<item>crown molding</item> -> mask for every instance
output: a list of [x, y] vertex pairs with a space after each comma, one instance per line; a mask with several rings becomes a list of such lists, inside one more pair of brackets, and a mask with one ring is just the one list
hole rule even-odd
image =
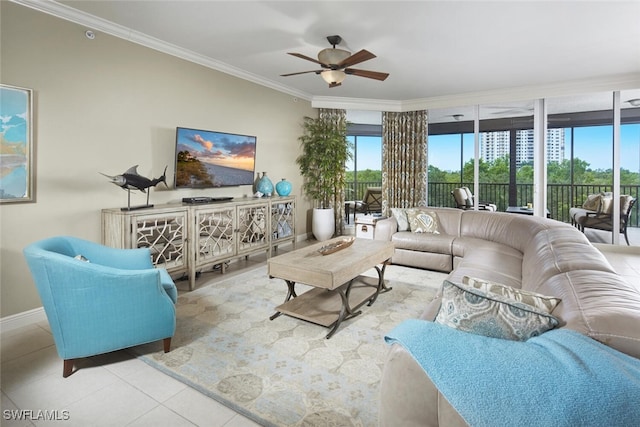
[[576, 95], [608, 91], [615, 91], [640, 88], [640, 73], [630, 73], [589, 79], [568, 81], [551, 84], [499, 89], [495, 90], [456, 94], [427, 98], [399, 101], [390, 101], [370, 99], [327, 97], [313, 97], [311, 101], [314, 108], [335, 108], [361, 110], [369, 110], [399, 112], [478, 105], [490, 103], [501, 103], [534, 99]]
[[310, 101], [312, 96], [305, 92], [296, 90], [268, 79], [256, 75], [197, 53], [163, 41], [145, 34], [86, 13], [52, 0], [10, 0], [11, 2], [93, 29], [149, 48], [176, 57], [195, 63], [274, 90], [292, 95], [298, 98]]

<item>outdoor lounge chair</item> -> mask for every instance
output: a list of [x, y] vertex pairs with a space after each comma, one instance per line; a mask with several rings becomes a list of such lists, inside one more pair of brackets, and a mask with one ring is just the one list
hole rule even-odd
[[[461, 187], [453, 190], [451, 193], [454, 198], [457, 208], [465, 210], [470, 210], [474, 208], [474, 197], [469, 188], [467, 187]], [[494, 203], [490, 202], [485, 202], [481, 201], [479, 204], [479, 210], [496, 211], [497, 207]]]
[[378, 213], [382, 211], [382, 191], [381, 187], [368, 187], [362, 200], [360, 201], [349, 201], [345, 202], [345, 217], [348, 224], [350, 221], [349, 216], [351, 211], [353, 213], [354, 222], [358, 212], [367, 214], [372, 213]]
[[[587, 228], [609, 231], [613, 231], [612, 203], [610, 203], [611, 197], [605, 193], [601, 193], [597, 195], [590, 195], [582, 206], [571, 208], [570, 213], [571, 223], [583, 232]], [[632, 210], [637, 200], [637, 199], [629, 195], [620, 195], [620, 232], [624, 235], [627, 245], [630, 245], [627, 233], [627, 229]]]

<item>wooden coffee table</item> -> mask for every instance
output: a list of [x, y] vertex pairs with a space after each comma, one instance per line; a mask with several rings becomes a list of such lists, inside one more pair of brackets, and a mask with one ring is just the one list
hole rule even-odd
[[[276, 313], [269, 318], [272, 320], [284, 314], [327, 327], [332, 328], [325, 338], [329, 339], [337, 330], [342, 321], [359, 315], [362, 311], [355, 311], [367, 301], [369, 306], [375, 302], [379, 294], [391, 290], [384, 285], [384, 270], [394, 251], [392, 242], [363, 239], [356, 239], [351, 246], [324, 256], [318, 251], [321, 247], [344, 238], [337, 238], [332, 240], [316, 244], [268, 259], [268, 273], [271, 278], [280, 278], [286, 282], [288, 291], [283, 304], [276, 307]], [[312, 289], [300, 295], [296, 294], [295, 283], [310, 285]], [[375, 267], [379, 278], [360, 276], [366, 271]]]

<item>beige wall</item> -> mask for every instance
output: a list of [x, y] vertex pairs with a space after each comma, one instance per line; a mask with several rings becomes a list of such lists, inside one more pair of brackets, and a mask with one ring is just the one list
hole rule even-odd
[[[293, 183], [294, 193], [302, 200], [301, 179], [295, 160], [299, 152], [298, 138], [303, 115], [317, 115], [310, 103], [276, 91], [98, 32], [94, 41], [83, 36], [87, 28], [1, 0], [1, 49], [0, 82], [33, 90], [35, 99], [36, 203], [0, 204], [1, 318], [42, 306], [22, 255], [22, 249], [30, 242], [53, 235], [72, 235], [96, 241], [100, 240], [100, 212], [102, 208], [127, 206], [127, 193], [109, 183], [99, 172], [115, 175], [138, 163], [140, 175], [156, 178], [168, 164], [167, 179], [173, 182], [175, 127], [180, 126], [253, 135], [257, 135], [256, 171], [266, 171], [273, 181], [285, 177]], [[228, 195], [240, 197], [253, 193], [250, 186], [205, 191], [187, 190], [162, 190], [160, 186], [151, 192], [151, 203], [158, 204], [178, 201], [187, 195]], [[297, 235], [306, 233], [308, 203], [300, 203], [298, 208]], [[132, 205], [146, 202], [144, 193], [132, 193]]]

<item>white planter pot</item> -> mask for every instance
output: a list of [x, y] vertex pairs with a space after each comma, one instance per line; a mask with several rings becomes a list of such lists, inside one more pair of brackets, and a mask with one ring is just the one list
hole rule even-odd
[[312, 232], [315, 238], [319, 241], [324, 241], [330, 239], [333, 235], [335, 231], [335, 223], [334, 208], [325, 209], [315, 208], [314, 207], [312, 221]]

